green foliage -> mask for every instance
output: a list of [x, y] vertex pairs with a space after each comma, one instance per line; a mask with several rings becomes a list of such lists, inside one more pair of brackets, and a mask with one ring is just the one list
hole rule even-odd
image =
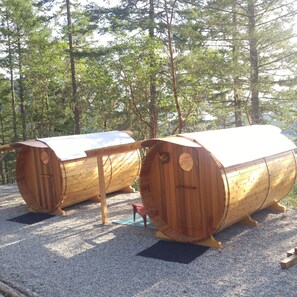
[[[163, 69], [164, 59], [161, 55], [162, 49], [162, 45], [158, 39], [153, 39], [145, 36], [141, 36], [137, 38], [130, 38], [127, 36], [123, 37], [118, 37], [115, 41], [120, 47], [111, 57], [109, 68], [114, 78], [117, 92], [116, 96], [120, 107], [116, 110], [117, 114], [117, 118], [127, 125], [126, 129], [130, 129], [135, 132], [137, 136], [143, 137], [148, 134], [150, 122], [150, 90], [151, 76], [154, 75], [157, 88], [161, 88], [162, 82], [160, 75]], [[165, 97], [163, 94], [158, 94], [158, 100]], [[162, 110], [167, 109], [163, 101]], [[152, 61], [152, 48], [154, 53], [154, 58]], [[122, 117], [122, 119], [118, 117], [119, 113]]]
[[289, 208], [296, 208], [297, 206], [297, 184], [295, 184], [295, 185], [291, 191], [280, 203], [285, 206]]
[[[74, 44], [74, 55], [77, 85], [77, 97], [73, 101], [66, 20], [65, 0], [3, 0], [0, 4], [0, 111], [1, 144], [10, 143], [18, 139], [74, 134], [75, 121], [74, 111], [77, 106], [81, 116], [81, 133], [114, 130], [132, 130], [136, 139], [151, 138], [154, 123], [157, 129], [157, 136], [166, 136], [174, 132], [179, 122], [172, 89], [171, 66], [168, 51], [168, 34], [163, 1], [123, 0], [115, 7], [99, 7], [93, 3], [85, 7], [78, 1], [71, 1], [72, 33]], [[259, 103], [258, 111], [262, 123], [270, 123], [280, 126], [297, 143], [296, 109], [297, 77], [296, 41], [293, 37], [292, 21], [297, 12], [288, 3], [281, 0], [271, 2], [231, 0], [193, 1], [168, 1], [167, 5], [172, 22], [172, 42], [177, 92], [183, 124], [183, 133], [248, 124], [253, 111], [251, 104], [251, 71], [258, 71], [257, 87]], [[0, 165], [2, 182], [13, 182], [14, 154], [9, 154]], [[255, 30], [251, 33], [249, 7], [255, 3]], [[251, 68], [251, 44], [255, 40], [258, 63]], [[112, 39], [109, 43], [105, 39], [106, 34]]]

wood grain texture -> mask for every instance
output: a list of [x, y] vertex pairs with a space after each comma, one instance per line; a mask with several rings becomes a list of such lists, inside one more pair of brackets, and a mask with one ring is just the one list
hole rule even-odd
[[[25, 147], [20, 150], [17, 158], [16, 173], [17, 183], [23, 198], [31, 209], [37, 212], [51, 212], [58, 208], [62, 204], [63, 188], [62, 176], [61, 172], [60, 163], [56, 158], [53, 152], [47, 148]], [[42, 153], [46, 153], [50, 161], [46, 164], [43, 163], [41, 157]]]
[[[225, 193], [223, 180], [219, 169], [209, 153], [198, 148], [194, 148], [170, 143], [162, 142], [151, 148], [143, 162], [140, 177], [140, 187], [142, 199], [147, 212], [150, 217], [159, 230], [167, 236], [175, 240], [185, 242], [192, 242], [207, 238], [217, 229], [219, 225], [224, 212], [225, 204]], [[193, 164], [192, 169], [188, 171], [183, 169], [184, 165], [179, 163], [179, 159], [183, 154], [187, 154], [191, 156]], [[162, 162], [162, 157], [165, 153], [169, 155], [168, 162]]]
[[295, 156], [294, 152], [290, 151], [267, 158], [266, 157], [270, 180], [270, 185], [268, 194], [260, 209], [263, 209], [279, 201], [285, 197], [292, 189], [295, 183], [296, 179], [296, 167]]
[[283, 269], [287, 269], [292, 266], [296, 264], [297, 264], [297, 256], [296, 254], [292, 254], [294, 255], [289, 256], [280, 262], [281, 268]]
[[294, 185], [296, 178], [296, 161], [295, 154], [291, 151], [225, 168], [212, 155], [209, 151], [200, 146], [194, 148], [188, 144], [183, 146], [180, 140], [171, 142], [172, 138], [165, 138], [161, 141], [156, 140], [149, 142], [150, 148], [143, 162], [140, 177], [140, 188], [142, 200], [146, 210], [152, 221], [164, 235], [174, 240], [184, 242], [194, 242], [205, 239], [225, 228], [239, 221], [246, 222], [250, 215], [259, 210], [275, 204], [287, 195]]
[[[21, 195], [30, 208], [37, 212], [52, 212], [59, 208], [63, 208], [92, 198], [100, 195], [98, 178], [97, 161], [97, 157], [89, 157], [66, 161], [60, 161], [56, 156], [53, 151], [44, 144], [39, 145], [35, 142], [27, 142], [35, 146], [19, 145], [20, 151], [17, 158], [16, 173], [17, 182]], [[140, 156], [138, 151], [132, 151], [132, 152], [117, 154], [110, 156], [103, 157], [106, 193], [114, 192], [129, 187], [135, 182], [139, 175], [141, 164]]]

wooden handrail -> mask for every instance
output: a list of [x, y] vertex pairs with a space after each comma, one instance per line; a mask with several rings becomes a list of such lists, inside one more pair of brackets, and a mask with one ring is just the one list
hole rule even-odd
[[118, 154], [139, 149], [141, 146], [142, 141], [137, 141], [139, 142], [135, 142], [117, 145], [100, 148], [85, 151], [88, 157], [97, 157], [97, 164], [99, 183], [99, 189], [101, 205], [102, 221], [103, 224], [108, 224], [107, 204], [106, 199], [105, 178], [104, 173], [103, 160], [103, 156], [114, 154]]
[[4, 145], [0, 145], [0, 151], [9, 151], [14, 150], [18, 147], [17, 146], [16, 144], [6, 144]]

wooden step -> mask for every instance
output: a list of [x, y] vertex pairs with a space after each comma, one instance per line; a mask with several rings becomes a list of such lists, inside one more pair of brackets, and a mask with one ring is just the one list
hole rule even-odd
[[287, 258], [286, 258], [280, 262], [281, 267], [282, 269], [286, 269], [296, 264], [297, 264], [297, 247], [295, 247], [295, 248], [288, 251], [287, 254]]

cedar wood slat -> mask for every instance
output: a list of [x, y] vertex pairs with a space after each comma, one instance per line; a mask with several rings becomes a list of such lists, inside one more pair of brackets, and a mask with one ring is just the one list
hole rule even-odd
[[[169, 141], [153, 141], [153, 145], [143, 161], [143, 169], [141, 173], [140, 185], [142, 200], [149, 214], [153, 212], [152, 219], [153, 223], [167, 236], [178, 241], [192, 242], [204, 239], [236, 222], [260, 209], [278, 201], [285, 196], [294, 184], [296, 176], [296, 168], [295, 157], [291, 151], [283, 153], [270, 157], [226, 168], [222, 168], [219, 162], [214, 159], [211, 154], [201, 147], [197, 148], [186, 149], [180, 144]], [[195, 154], [191, 150], [198, 151], [198, 164], [194, 164], [199, 171], [183, 172], [178, 163], [179, 155], [183, 152], [190, 152], [195, 160]], [[155, 166], [160, 152], [168, 152], [170, 156], [170, 164]], [[198, 185], [197, 191], [191, 194], [189, 189], [175, 189], [182, 184], [192, 185], [195, 178]], [[166, 222], [162, 219], [165, 212], [167, 216]], [[155, 209], [160, 210], [154, 215]]]
[[[43, 143], [36, 141], [28, 141], [17, 145], [20, 150], [17, 160], [17, 182], [21, 193], [28, 206], [34, 210], [40, 212], [51, 212], [55, 210], [59, 207], [65, 207], [94, 197], [99, 194], [98, 183], [98, 172], [94, 177], [94, 173], [88, 174], [89, 172], [97, 171], [97, 157], [91, 158], [95, 161], [89, 161], [88, 158], [75, 160], [64, 162], [58, 159], [53, 151]], [[128, 155], [127, 161], [121, 153], [106, 159], [106, 163], [111, 163], [110, 158], [115, 162], [123, 162], [126, 164], [112, 164], [113, 169], [104, 168], [107, 182], [108, 193], [122, 189], [127, 187], [134, 183], [139, 174], [140, 168], [140, 157], [138, 152]], [[41, 162], [40, 155], [42, 150], [46, 150], [49, 155], [50, 161], [47, 165]], [[139, 147], [140, 143], [133, 143], [124, 145], [127, 147]], [[97, 154], [96, 150], [92, 150], [89, 154]], [[118, 154], [121, 148], [121, 145], [117, 149]], [[108, 148], [103, 148], [104, 152]], [[89, 179], [92, 180], [91, 184]]]

